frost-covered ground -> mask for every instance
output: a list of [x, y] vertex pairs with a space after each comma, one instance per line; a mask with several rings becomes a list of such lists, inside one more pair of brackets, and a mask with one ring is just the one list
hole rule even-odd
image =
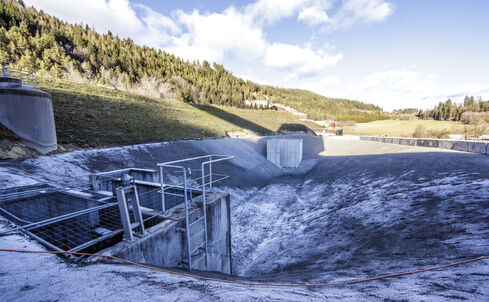
[[[306, 155], [304, 167], [293, 175], [277, 171], [264, 160], [262, 154], [251, 154], [261, 148], [243, 142], [235, 143], [226, 140], [225, 151], [246, 157], [244, 161], [237, 160], [228, 170], [241, 178], [219, 189], [231, 193], [232, 217], [233, 268], [239, 280], [248, 279], [268, 282], [301, 283], [334, 282], [435, 266], [489, 254], [489, 156], [359, 141], [327, 139], [326, 150], [318, 150], [321, 156]], [[0, 254], [0, 296], [8, 300], [160, 300], [171, 301], [218, 300], [248, 301], [253, 300], [354, 301], [458, 300], [487, 301], [489, 294], [489, 260], [413, 275], [345, 286], [309, 288], [284, 288], [240, 286], [199, 281], [117, 264], [98, 264], [83, 266], [69, 266], [53, 255]], [[107, 161], [116, 154], [124, 162], [138, 166], [160, 160], [166, 152], [153, 148], [138, 147], [142, 150], [92, 151], [96, 156], [83, 153], [67, 154], [62, 158], [36, 159], [2, 164], [0, 178], [4, 177], [3, 186], [60, 177], [48, 174], [50, 169], [66, 174], [80, 175], [109, 166], [117, 167], [122, 163]], [[0, 248], [41, 249], [36, 243], [17, 235], [0, 238]], [[186, 154], [215, 151], [212, 143], [202, 141], [203, 147], [196, 142]]]

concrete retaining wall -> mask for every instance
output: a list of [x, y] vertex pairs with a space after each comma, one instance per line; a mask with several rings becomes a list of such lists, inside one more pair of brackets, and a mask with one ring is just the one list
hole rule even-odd
[[302, 160], [303, 144], [303, 139], [267, 139], [267, 159], [273, 163], [277, 166], [281, 168], [297, 168], [300, 164]]
[[387, 137], [367, 136], [363, 136], [359, 138], [362, 140], [378, 142], [387, 143], [391, 143], [412, 146], [416, 146], [438, 148], [483, 154], [489, 155], [489, 143], [485, 142], [475, 141], [449, 140], [441, 139], [417, 138], [403, 138]]
[[[152, 265], [162, 267], [181, 267], [184, 260], [186, 261], [186, 246], [185, 233], [177, 230], [177, 227], [183, 228], [185, 226], [183, 204], [173, 209], [172, 220], [166, 220], [152, 227], [147, 230], [148, 234], [131, 242], [121, 242], [101, 252], [128, 260]], [[206, 196], [207, 210], [208, 244], [207, 267], [203, 260], [192, 264], [193, 269], [231, 274], [232, 273], [231, 250], [231, 232], [230, 209], [230, 199], [228, 194], [218, 193], [211, 193]], [[201, 209], [198, 205], [202, 197], [195, 198], [189, 211], [189, 219], [190, 223], [199, 219], [203, 214]]]
[[53, 108], [51, 97], [48, 93], [33, 88], [21, 87], [0, 87], [0, 123], [10, 130], [22, 139], [26, 145], [42, 153], [46, 153], [57, 149], [57, 140], [55, 128]]

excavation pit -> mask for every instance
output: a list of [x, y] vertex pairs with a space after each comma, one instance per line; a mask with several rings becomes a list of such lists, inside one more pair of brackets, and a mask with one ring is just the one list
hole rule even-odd
[[[228, 183], [219, 187], [219, 192], [230, 194], [231, 205], [232, 261], [233, 276], [209, 275], [220, 279], [274, 283], [327, 283], [366, 278], [387, 274], [421, 269], [473, 258], [488, 254], [488, 158], [481, 155], [412, 146], [384, 144], [374, 142], [341, 138], [302, 137], [304, 141], [304, 159], [296, 170], [279, 169], [266, 159], [266, 138], [255, 139], [258, 143], [231, 139], [177, 142], [124, 147], [52, 157], [52, 161], [61, 161], [67, 178], [79, 167], [110, 169], [116, 166], [113, 162], [100, 166], [108, 158], [119, 160], [118, 167], [128, 162], [145, 167], [160, 160], [173, 160], [177, 151], [192, 156], [206, 152], [226, 152], [240, 157], [218, 172], [233, 175]], [[447, 298], [454, 294], [468, 300], [483, 300], [487, 295], [488, 261], [479, 262], [418, 274], [335, 288], [345, 296], [344, 301], [383, 298], [422, 299]], [[53, 281], [67, 283], [65, 275], [74, 276], [81, 270], [97, 280], [101, 290], [121, 291], [112, 281], [122, 275], [156, 297], [196, 285], [200, 290], [195, 297], [210, 300], [223, 293], [229, 298], [241, 293], [244, 301], [269, 297], [276, 289], [266, 287], [266, 295], [245, 286], [214, 286], [210, 282], [188, 281], [144, 271], [140, 268], [100, 263], [71, 269], [53, 265]], [[184, 267], [180, 262], [186, 256], [184, 232], [178, 229], [184, 226], [184, 204], [179, 204], [166, 214], [167, 219], [147, 229], [147, 235], [130, 242], [120, 240], [99, 252], [161, 267]], [[286, 298], [290, 300], [323, 300], [326, 296], [333, 299], [331, 288], [309, 290], [289, 289]], [[146, 205], [158, 205], [157, 187], [135, 179], [139, 194], [150, 192]], [[189, 217], [191, 223], [201, 218], [200, 197], [194, 195]], [[36, 163], [36, 177], [48, 179], [52, 162]], [[15, 238], [6, 248], [26, 250], [24, 241]], [[223, 203], [216, 194], [212, 212], [217, 216]], [[208, 241], [225, 243], [226, 228], [219, 228], [224, 231]], [[6, 272], [12, 261], [24, 255], [4, 255]], [[441, 292], [437, 289], [441, 285], [449, 289]], [[17, 293], [22, 286], [11, 286]], [[171, 256], [174, 264], [168, 265]], [[323, 139], [325, 144], [315, 144]], [[170, 248], [177, 243], [178, 249]]]

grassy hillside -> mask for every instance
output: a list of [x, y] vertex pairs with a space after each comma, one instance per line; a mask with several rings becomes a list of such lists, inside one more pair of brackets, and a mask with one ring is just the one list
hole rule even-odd
[[344, 126], [344, 130], [345, 134], [360, 135], [382, 135], [400, 137], [411, 137], [416, 129], [419, 125], [424, 126], [426, 130], [439, 131], [446, 130], [451, 134], [464, 134], [464, 126], [461, 122], [428, 120], [416, 119], [411, 119], [409, 120], [385, 120], [366, 123], [359, 123], [353, 126]]
[[256, 110], [210, 105], [190, 104], [171, 99], [154, 98], [108, 88], [48, 78], [38, 78], [36, 88], [46, 91], [52, 95], [58, 141], [61, 144], [74, 144], [81, 147], [90, 147], [120, 144], [163, 140], [192, 139], [208, 137], [225, 136], [227, 131], [236, 131], [247, 129], [261, 134], [265, 134], [278, 131], [283, 125], [300, 123], [309, 126], [313, 126], [299, 121], [290, 113], [265, 110]]
[[[280, 88], [257, 84], [234, 76], [221, 65], [205, 62], [189, 62], [159, 50], [137, 45], [130, 39], [121, 39], [112, 33], [100, 34], [88, 26], [70, 24], [33, 8], [26, 7], [21, 1], [3, 0], [0, 3], [0, 59], [2, 63], [34, 71], [39, 75], [48, 75], [54, 77], [115, 87], [120, 90], [135, 92], [159, 99], [174, 98], [187, 103], [205, 105], [212, 104], [244, 108], [246, 100], [257, 99], [265, 99], [291, 106], [297, 110], [307, 114], [313, 119], [353, 120], [363, 122], [386, 118], [378, 106], [351, 100], [329, 98], [304, 90]], [[143, 103], [139, 105], [146, 108], [149, 103], [139, 98], [135, 98]]]

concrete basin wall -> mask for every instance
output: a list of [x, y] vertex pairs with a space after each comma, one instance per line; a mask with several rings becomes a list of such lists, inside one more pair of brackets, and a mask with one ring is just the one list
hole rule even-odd
[[48, 93], [35, 89], [27, 87], [0, 87], [0, 123], [10, 130], [22, 139], [26, 145], [42, 153], [47, 153], [57, 149], [57, 141], [54, 118], [53, 107], [51, 97]]
[[437, 148], [447, 149], [489, 155], [489, 143], [485, 142], [477, 141], [449, 140], [443, 139], [415, 138], [403, 138], [387, 137], [367, 136], [363, 136], [359, 138], [362, 140], [386, 143], [391, 143], [404, 145]]
[[[165, 213], [164, 216], [172, 216], [171, 220], [168, 219], [152, 227], [147, 230], [147, 235], [130, 242], [123, 241], [101, 252], [102, 253], [115, 256], [132, 261], [162, 267], [172, 267], [170, 268], [187, 267], [181, 263], [187, 260], [187, 250], [185, 233], [176, 229], [185, 227], [185, 218], [183, 204], [171, 210], [171, 213]], [[232, 273], [231, 250], [231, 232], [230, 209], [230, 199], [228, 194], [218, 193], [211, 193], [206, 196], [207, 209], [208, 249], [208, 265], [206, 266], [203, 260], [192, 264], [193, 269], [231, 274]], [[189, 219], [191, 223], [203, 216], [202, 210], [199, 204], [201, 197], [195, 198], [189, 211]]]
[[303, 146], [303, 139], [286, 138], [282, 139], [273, 138], [267, 140], [267, 159], [273, 163], [277, 166], [281, 168], [297, 168], [300, 164], [302, 160]]

